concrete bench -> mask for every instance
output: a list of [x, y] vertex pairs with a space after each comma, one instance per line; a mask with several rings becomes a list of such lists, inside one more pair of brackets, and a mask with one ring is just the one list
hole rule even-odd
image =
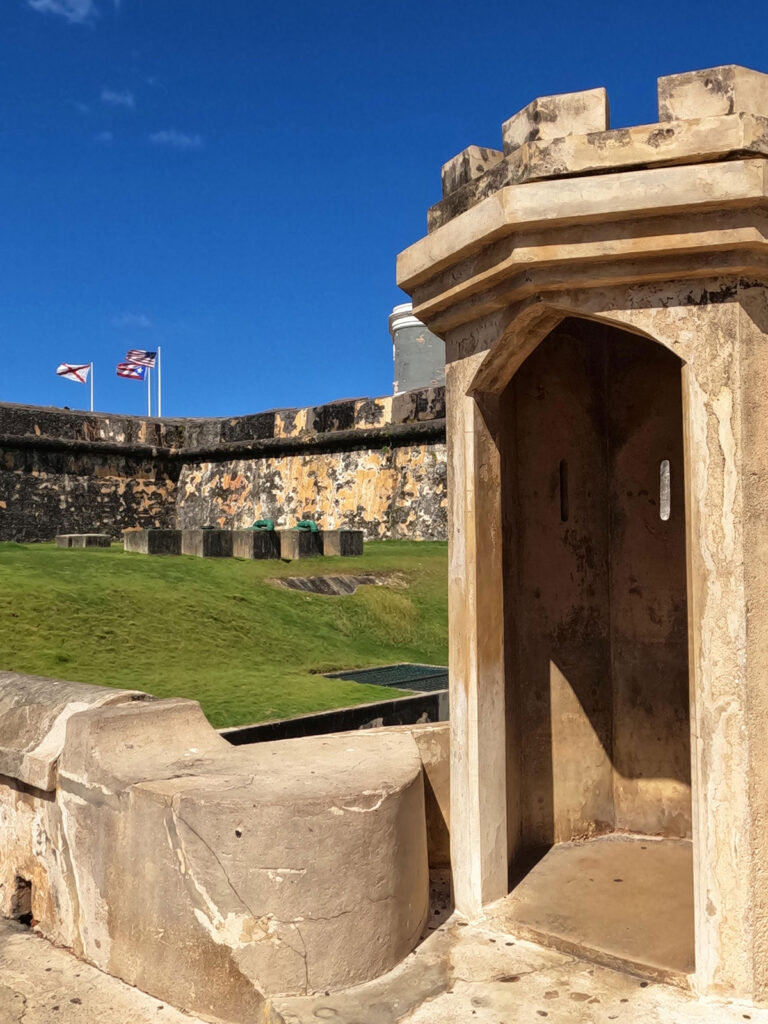
[[56, 536], [56, 545], [61, 548], [83, 548], [94, 547], [109, 548], [111, 541], [110, 535], [99, 533], [88, 533], [86, 534], [65, 534]]
[[186, 529], [181, 531], [181, 554], [192, 555], [199, 557], [233, 557], [233, 543], [234, 531], [225, 529]]
[[281, 555], [280, 539], [277, 532], [273, 530], [235, 530], [233, 534], [233, 554], [235, 558], [252, 559], [279, 559]]
[[180, 555], [182, 551], [182, 536], [180, 530], [166, 529], [150, 529], [146, 530], [123, 530], [123, 539], [125, 552], [158, 555]]

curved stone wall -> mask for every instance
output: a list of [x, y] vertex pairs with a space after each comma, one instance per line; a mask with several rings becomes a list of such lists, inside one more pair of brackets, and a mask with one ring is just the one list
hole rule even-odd
[[29, 914], [42, 933], [105, 971], [181, 1008], [234, 1021], [254, 1020], [270, 996], [331, 990], [363, 982], [388, 971], [415, 947], [428, 913], [427, 839], [422, 762], [416, 740], [409, 732], [376, 730], [232, 748], [209, 726], [195, 701], [154, 699], [145, 695], [0, 672], [0, 914], [18, 917], [19, 893], [26, 892]]

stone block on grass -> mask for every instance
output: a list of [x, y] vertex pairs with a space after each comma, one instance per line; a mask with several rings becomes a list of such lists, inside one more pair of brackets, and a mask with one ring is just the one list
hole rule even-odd
[[324, 530], [320, 532], [322, 551], [324, 556], [363, 556], [363, 530], [356, 530], [340, 529], [338, 530]]
[[233, 532], [233, 553], [234, 557], [246, 559], [279, 559], [281, 555], [280, 538], [275, 530], [238, 530]]
[[205, 558], [212, 557], [233, 557], [233, 531], [222, 529], [186, 529], [182, 530], [181, 553]]
[[109, 547], [111, 542], [109, 535], [100, 533], [89, 533], [85, 534], [65, 534], [56, 536], [56, 546], [63, 548]]
[[292, 560], [307, 557], [321, 556], [323, 552], [321, 536], [320, 532], [305, 531], [289, 529], [277, 531], [280, 541], [280, 558], [288, 560]]
[[123, 530], [124, 551], [129, 552], [156, 555], [181, 555], [182, 531], [170, 529], [152, 529], [148, 530]]

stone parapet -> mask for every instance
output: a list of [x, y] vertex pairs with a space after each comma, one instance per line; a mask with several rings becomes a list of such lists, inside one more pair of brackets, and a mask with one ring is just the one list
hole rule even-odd
[[[83, 448], [93, 452], [156, 456], [184, 460], [204, 454], [229, 456], [240, 450], [257, 450], [260, 443], [275, 450], [328, 443], [338, 434], [346, 442], [359, 444], [387, 436], [411, 438], [410, 427], [416, 436], [421, 436], [417, 424], [435, 424], [438, 432], [444, 427], [445, 400], [443, 387], [429, 387], [392, 396], [344, 400], [315, 407], [276, 410], [237, 417], [215, 418], [156, 419], [100, 413], [93, 413], [0, 403], [0, 447], [55, 447], [61, 450], [74, 451]], [[295, 445], [280, 444], [288, 441], [299, 442]]]
[[421, 747], [409, 732], [367, 731], [234, 747], [212, 730], [196, 703], [6, 674], [0, 676], [0, 914], [13, 917], [22, 885], [38, 931], [104, 971], [181, 1008], [215, 1019], [243, 1022], [262, 1019], [269, 996], [327, 991], [365, 982], [389, 970], [416, 946], [428, 912], [427, 832]]

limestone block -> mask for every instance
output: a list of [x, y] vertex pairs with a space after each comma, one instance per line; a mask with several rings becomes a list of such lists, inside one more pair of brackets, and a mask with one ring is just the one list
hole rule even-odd
[[289, 560], [307, 557], [315, 557], [323, 554], [323, 547], [320, 532], [301, 531], [292, 529], [276, 531], [279, 537], [280, 547], [280, 558]]
[[137, 691], [121, 690], [9, 672], [0, 672], [0, 774], [47, 792], [55, 789], [57, 764], [64, 742], [66, 725], [72, 715], [89, 708], [125, 703], [145, 696]]
[[281, 558], [280, 547], [280, 540], [276, 531], [272, 530], [235, 530], [233, 534], [233, 556], [237, 558], [252, 559], [277, 559]]
[[323, 555], [330, 556], [363, 556], [363, 530], [340, 530], [324, 530], [320, 532], [320, 541]]
[[440, 385], [398, 393], [392, 398], [392, 423], [411, 423], [431, 421], [445, 416], [445, 387]]
[[504, 153], [508, 154], [526, 142], [557, 139], [567, 135], [606, 131], [609, 126], [609, 108], [607, 94], [604, 87], [583, 91], [537, 98], [502, 124]]
[[181, 550], [182, 554], [200, 557], [231, 557], [233, 553], [233, 531], [220, 529], [207, 530], [199, 529], [182, 529]]
[[658, 81], [658, 100], [659, 120], [663, 122], [678, 119], [689, 119], [740, 113], [768, 116], [768, 75], [737, 65], [727, 65], [708, 69], [660, 77]]
[[443, 196], [449, 195], [468, 182], [478, 177], [490, 168], [496, 165], [503, 157], [503, 153], [497, 150], [474, 146], [469, 146], [442, 166], [442, 192]]
[[381, 426], [391, 422], [392, 396], [385, 396], [376, 398], [357, 400], [355, 404], [355, 428], [365, 428]]
[[56, 536], [56, 545], [61, 548], [109, 547], [111, 542], [109, 535], [97, 533], [88, 533], [86, 534], [68, 534]]
[[182, 531], [170, 529], [157, 529], [153, 530], [127, 530], [123, 531], [124, 550], [127, 552], [160, 555], [179, 555], [182, 551]]

